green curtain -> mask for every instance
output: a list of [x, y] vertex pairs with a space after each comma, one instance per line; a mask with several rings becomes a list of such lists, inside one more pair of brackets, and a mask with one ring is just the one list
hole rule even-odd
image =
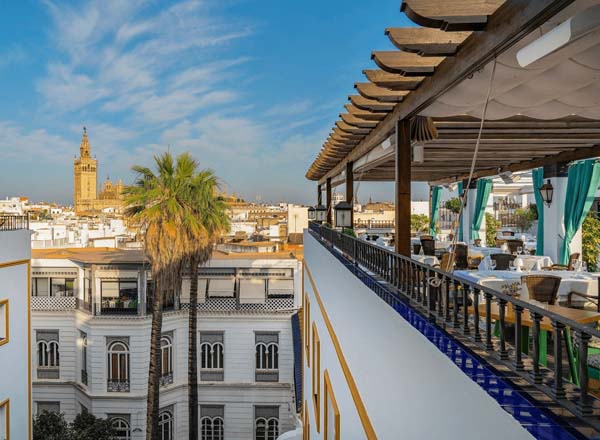
[[539, 189], [543, 184], [543, 168], [541, 167], [533, 170], [532, 176], [534, 193], [538, 215], [537, 238], [536, 255], [544, 255], [544, 216], [543, 207], [544, 203]]
[[[459, 224], [458, 233], [458, 241], [460, 242], [464, 241], [463, 236], [463, 232], [462, 213], [461, 215], [458, 219]], [[464, 186], [462, 181], [459, 181], [457, 187], [458, 197], [462, 204], [462, 198], [463, 194]]]
[[594, 200], [597, 189], [600, 182], [600, 165], [593, 159], [573, 163], [569, 166], [565, 204], [564, 220], [565, 234], [560, 259], [560, 264], [567, 264], [571, 253], [570, 246], [572, 240], [576, 232], [582, 225], [585, 218], [589, 211]]
[[481, 179], [477, 181], [477, 193], [471, 227], [471, 239], [479, 239], [479, 232], [484, 216], [486, 207], [492, 188], [492, 180], [488, 179]]
[[430, 199], [431, 207], [431, 214], [430, 219], [429, 234], [434, 237], [436, 236], [436, 224], [438, 219], [439, 209], [439, 201], [441, 193], [442, 188], [438, 186], [434, 186], [431, 190], [431, 201]]

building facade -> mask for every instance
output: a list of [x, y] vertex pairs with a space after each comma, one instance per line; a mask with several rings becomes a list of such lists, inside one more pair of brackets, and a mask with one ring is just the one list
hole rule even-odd
[[[140, 251], [78, 249], [47, 253], [34, 251], [32, 274], [33, 349], [36, 354], [32, 362], [34, 414], [44, 410], [60, 411], [71, 421], [84, 407], [97, 416], [110, 418], [124, 439], [143, 439], [145, 434], [146, 393], [151, 319], [148, 307], [153, 288], [152, 277]], [[301, 287], [301, 262], [285, 256], [226, 256], [217, 252], [209, 264], [200, 269], [198, 334], [199, 410], [201, 439], [268, 439], [295, 428], [294, 365], [291, 316], [299, 309]], [[165, 305], [161, 345], [162, 359], [160, 413], [161, 439], [188, 438], [187, 402], [189, 278], [184, 278], [179, 295]]]
[[74, 160], [74, 206], [76, 215], [89, 215], [104, 212], [120, 212], [122, 208], [122, 199], [123, 185], [120, 179], [115, 185], [108, 178], [103, 184], [102, 190], [98, 193], [97, 188], [97, 183], [98, 161], [91, 156], [91, 149], [86, 129], [84, 126], [80, 149], [80, 156]]
[[14, 216], [10, 218], [0, 216], [0, 386], [0, 440], [31, 439], [31, 398], [30, 375], [26, 374], [30, 360], [30, 333], [29, 284], [31, 249], [30, 251], [30, 234], [26, 227], [26, 218]]

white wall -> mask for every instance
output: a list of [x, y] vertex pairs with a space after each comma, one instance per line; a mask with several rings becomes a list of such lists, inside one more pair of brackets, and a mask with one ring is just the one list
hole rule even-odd
[[[421, 334], [356, 278], [333, 256], [309, 234], [305, 233], [305, 265], [310, 269], [321, 300], [366, 410], [378, 438], [387, 439], [455, 438], [468, 439], [532, 439], [531, 435], [523, 428], [488, 395]], [[365, 438], [364, 432], [346, 377], [341, 369], [339, 356], [334, 347], [309, 278], [305, 269], [304, 289], [311, 303], [310, 312], [311, 324], [315, 324], [321, 340], [321, 384], [324, 370], [328, 370], [341, 417], [341, 439]], [[310, 395], [312, 371], [304, 361], [304, 388], [310, 416], [311, 439], [323, 439], [323, 425], [319, 434], [316, 430], [314, 407]], [[469, 423], [464, 423], [465, 414], [469, 414]]]
[[[30, 232], [25, 230], [16, 231], [0, 231], [0, 300], [8, 299], [9, 336], [8, 342], [0, 346], [0, 403], [9, 398], [10, 410], [10, 439], [28, 439], [30, 427], [29, 406], [29, 391], [28, 362], [29, 314], [28, 265], [30, 257]], [[19, 260], [27, 260], [27, 262], [16, 264]]]
[[295, 233], [302, 233], [304, 229], [308, 227], [308, 208], [303, 206], [297, 206], [289, 204], [288, 207], [287, 221], [288, 227], [288, 234]]

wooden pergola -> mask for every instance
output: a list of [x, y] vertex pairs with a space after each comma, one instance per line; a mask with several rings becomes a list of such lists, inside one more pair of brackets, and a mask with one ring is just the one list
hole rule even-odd
[[[468, 175], [479, 130], [488, 82], [492, 85], [488, 112], [485, 119], [474, 177], [478, 178], [592, 157], [600, 156], [600, 78], [592, 73], [600, 68], [600, 32], [594, 32], [525, 69], [517, 65], [515, 55], [518, 50], [558, 24], [589, 6], [589, 2], [568, 0], [403, 0], [400, 10], [421, 27], [385, 29], [385, 33], [399, 51], [375, 51], [370, 55], [377, 68], [364, 70], [365, 81], [354, 84], [355, 91], [306, 174], [306, 178], [318, 182], [320, 196], [322, 184], [331, 195], [331, 187], [344, 181], [352, 182], [358, 173], [362, 181], [396, 181], [396, 250], [403, 255], [410, 255], [410, 223], [411, 181], [424, 181], [434, 185], [464, 180]], [[352, 185], [346, 184], [346, 201], [354, 199]], [[416, 162], [413, 156], [416, 145], [424, 153]], [[326, 204], [331, 208], [330, 195]]]

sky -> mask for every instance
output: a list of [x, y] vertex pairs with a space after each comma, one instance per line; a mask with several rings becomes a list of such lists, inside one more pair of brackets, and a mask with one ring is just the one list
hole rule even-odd
[[[170, 150], [174, 155], [188, 150], [204, 168], [212, 168], [228, 189], [251, 201], [287, 201], [314, 205], [317, 185], [305, 179], [305, 173], [358, 81], [364, 81], [362, 69], [375, 67], [369, 57], [372, 50], [390, 50], [394, 48], [384, 34], [385, 27], [412, 25], [399, 11], [399, 0], [377, 0], [377, 8], [369, 2], [340, 0], [194, 0], [172, 1], [144, 0], [102, 0], [80, 1], [22, 0], [3, 3], [0, 19], [0, 157], [0, 197], [19, 195], [35, 200], [72, 204], [73, 160], [78, 153], [83, 125], [87, 127], [92, 153], [99, 161], [99, 185], [105, 178], [122, 179], [125, 184], [133, 182], [132, 164], [152, 166], [154, 155]], [[392, 199], [392, 183], [362, 183], [358, 189], [358, 201]]]

